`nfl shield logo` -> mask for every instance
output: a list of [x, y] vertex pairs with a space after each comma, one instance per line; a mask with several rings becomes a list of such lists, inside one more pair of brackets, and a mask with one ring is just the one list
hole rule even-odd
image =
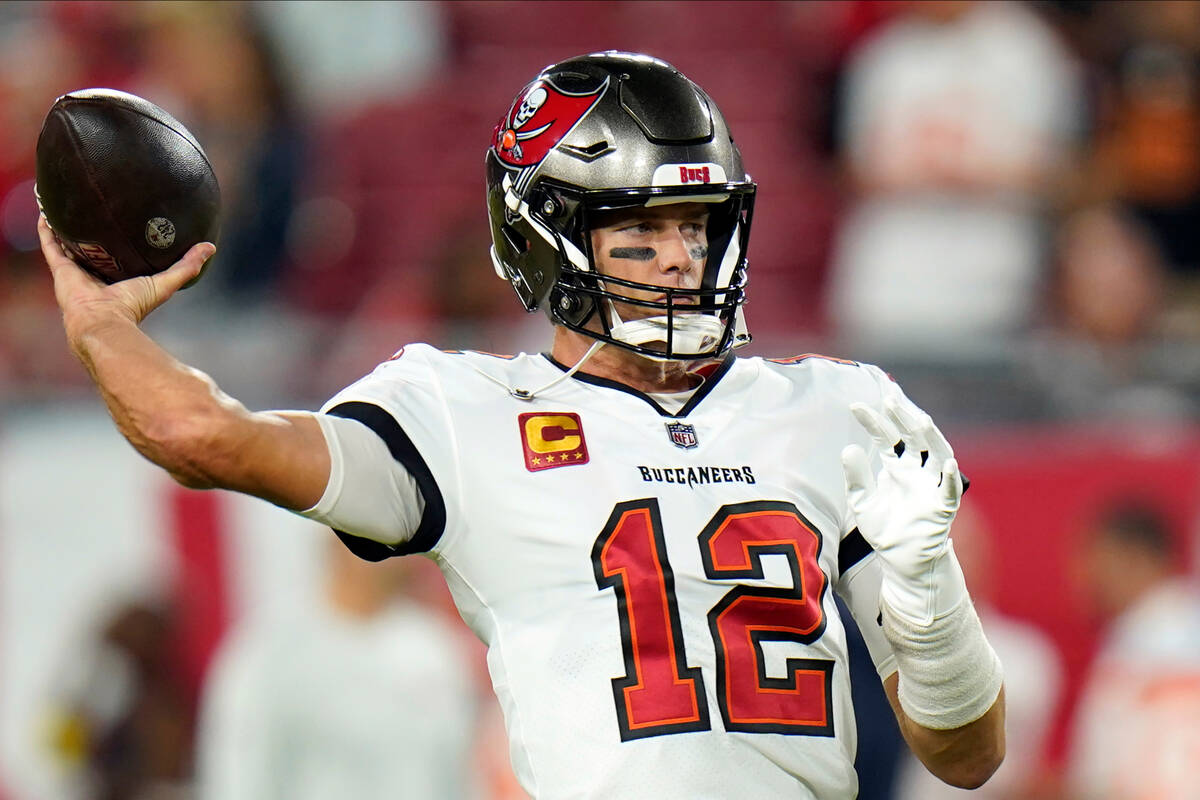
[[684, 449], [688, 449], [696, 447], [698, 443], [694, 426], [689, 424], [679, 423], [666, 423], [665, 425], [671, 440], [676, 446]]

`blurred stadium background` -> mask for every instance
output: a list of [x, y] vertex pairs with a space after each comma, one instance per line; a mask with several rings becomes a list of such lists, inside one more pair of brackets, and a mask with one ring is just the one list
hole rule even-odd
[[[212, 661], [228, 631], [303, 606], [319, 588], [326, 534], [261, 502], [182, 490], [137, 457], [119, 437], [67, 349], [36, 242], [32, 155], [41, 120], [58, 94], [103, 85], [143, 94], [185, 122], [205, 146], [223, 184], [224, 216], [218, 254], [205, 280], [148, 320], [153, 336], [252, 408], [313, 407], [409, 340], [499, 352], [542, 349], [548, 340], [544, 318], [526, 316], [488, 264], [482, 164], [491, 129], [517, 92], [545, 63], [608, 47], [644, 51], [670, 61], [708, 90], [727, 115], [760, 191], [750, 252], [752, 353], [779, 356], [818, 351], [882, 364], [944, 426], [974, 484], [969, 499], [975, 593], [1019, 632], [1009, 665], [1011, 770], [990, 798], [1194, 798], [1200, 782], [1200, 608], [1185, 588], [1194, 577], [1200, 442], [1200, 10], [1198, 2], [883, 2], [854, 2], [0, 3], [0, 799], [194, 797], [196, 719]], [[1137, 603], [1167, 585], [1183, 598], [1149, 626], [1172, 641], [1160, 666], [1154, 640], [1126, 646], [1141, 695], [1101, 724], [1140, 759], [1141, 781], [1090, 789], [1077, 753], [1094, 738], [1079, 702]], [[469, 644], [441, 589], [422, 572], [409, 590], [463, 640], [478, 680], [478, 729], [466, 770], [477, 798], [514, 797], [479, 646]], [[860, 704], [862, 798], [941, 796], [905, 783], [891, 714], [866, 692]], [[1129, 551], [1099, 553], [1104, 530], [1141, 519]]]

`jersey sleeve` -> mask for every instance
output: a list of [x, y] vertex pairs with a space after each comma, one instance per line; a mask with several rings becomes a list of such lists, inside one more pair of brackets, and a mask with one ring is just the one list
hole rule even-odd
[[316, 505], [298, 514], [349, 535], [393, 546], [409, 542], [419, 529], [424, 515], [425, 502], [415, 479], [402, 463], [393, 457], [386, 444], [373, 430], [355, 419], [327, 414], [316, 414], [316, 419], [322, 430], [330, 456], [330, 474], [325, 491]]
[[[435, 370], [426, 351], [433, 348], [409, 346], [370, 374], [338, 393], [321, 408], [322, 413], [355, 421], [372, 431], [384, 444], [393, 461], [410, 477], [424, 505], [419, 522], [410, 535], [401, 528], [395, 536], [386, 535], [368, 539], [361, 531], [334, 530], [347, 547], [362, 559], [376, 561], [395, 556], [429, 551], [437, 545], [447, 525], [447, 507], [442, 487], [456, 485], [458, 469], [453, 447], [454, 435]], [[396, 485], [402, 488], [408, 482], [401, 478]], [[379, 501], [390, 505], [394, 498]]]
[[[883, 632], [880, 616], [881, 612], [879, 594], [882, 578], [878, 557], [863, 540], [867, 551], [856, 563], [840, 574], [836, 590], [852, 614], [862, 636], [879, 677], [885, 679], [897, 671], [895, 656]], [[845, 552], [846, 543], [844, 539], [839, 557]], [[860, 536], [856, 529], [847, 539]]]

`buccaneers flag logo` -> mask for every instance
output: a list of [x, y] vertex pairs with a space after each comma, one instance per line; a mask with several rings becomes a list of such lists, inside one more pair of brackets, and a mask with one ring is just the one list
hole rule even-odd
[[528, 167], [540, 163], [552, 148], [581, 120], [600, 98], [608, 84], [607, 79], [594, 91], [582, 94], [572, 94], [561, 91], [547, 80], [537, 80], [527, 88], [496, 127], [493, 140], [496, 153], [503, 162], [516, 167]]

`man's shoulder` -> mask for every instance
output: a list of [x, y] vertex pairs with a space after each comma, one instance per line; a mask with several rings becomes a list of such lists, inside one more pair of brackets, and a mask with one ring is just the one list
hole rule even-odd
[[786, 357], [757, 357], [741, 360], [757, 362], [763, 372], [791, 379], [844, 380], [860, 380], [873, 377], [875, 373], [881, 372], [878, 367], [867, 363], [834, 356], [810, 352]]
[[526, 371], [546, 368], [547, 361], [539, 354], [503, 354], [477, 350], [442, 349], [426, 343], [406, 344], [375, 368], [374, 375], [409, 375], [453, 373], [460, 372], [467, 376], [474, 376], [486, 381], [488, 376], [499, 377], [505, 375], [519, 374]]
[[535, 354], [502, 355], [480, 351], [444, 350], [425, 343], [407, 344], [379, 364], [368, 374], [341, 390], [327, 405], [352, 399], [377, 402], [415, 403], [423, 396], [433, 405], [456, 400], [476, 404], [494, 394], [497, 399], [509, 397], [509, 387], [531, 384], [551, 373], [558, 373], [543, 356]]
[[882, 383], [891, 381], [890, 376], [878, 367], [871, 364], [819, 353], [803, 353], [795, 356], [776, 358], [758, 357], [739, 360], [755, 363], [758, 369], [758, 381], [776, 381], [794, 386], [797, 390], [869, 400], [869, 396], [878, 394]]
[[450, 349], [440, 348], [428, 343], [418, 342], [404, 345], [382, 362], [381, 366], [394, 363], [411, 363], [415, 360], [434, 365], [462, 363], [520, 363], [534, 357], [526, 353], [512, 354], [505, 354], [473, 349]]
[[815, 364], [833, 364], [862, 368], [864, 363], [848, 359], [819, 353], [809, 352], [791, 356], [774, 358], [761, 357], [761, 361], [767, 364], [785, 367], [805, 365], [810, 367]]

